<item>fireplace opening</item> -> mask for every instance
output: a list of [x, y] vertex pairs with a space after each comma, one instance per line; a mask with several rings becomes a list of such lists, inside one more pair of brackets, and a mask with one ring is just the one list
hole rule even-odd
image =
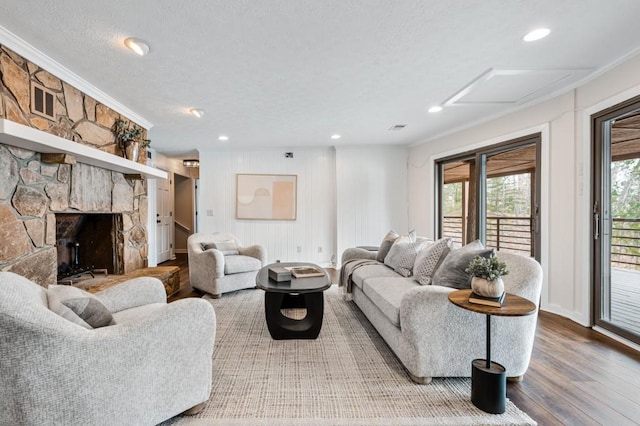
[[56, 218], [56, 233], [58, 276], [59, 282], [84, 274], [92, 276], [94, 272], [113, 274], [124, 274], [123, 247], [123, 222], [121, 214], [57, 213]]

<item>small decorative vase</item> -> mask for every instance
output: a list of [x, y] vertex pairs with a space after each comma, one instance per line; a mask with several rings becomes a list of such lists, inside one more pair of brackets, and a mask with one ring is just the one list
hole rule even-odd
[[129, 142], [125, 147], [125, 154], [126, 158], [132, 161], [136, 162], [138, 161], [139, 153], [139, 143], [137, 142]]
[[471, 287], [474, 293], [482, 296], [489, 297], [497, 297], [501, 296], [504, 291], [504, 284], [502, 278], [498, 277], [496, 280], [490, 281], [484, 278], [477, 277], [473, 277], [471, 283]]

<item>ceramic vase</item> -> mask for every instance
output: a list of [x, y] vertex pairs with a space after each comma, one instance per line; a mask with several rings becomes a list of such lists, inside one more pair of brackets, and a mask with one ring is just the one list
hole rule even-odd
[[136, 162], [138, 161], [139, 153], [139, 143], [137, 142], [129, 142], [125, 147], [125, 154], [126, 158], [132, 161]]
[[490, 281], [484, 278], [477, 277], [473, 277], [471, 283], [471, 287], [473, 292], [479, 295], [487, 297], [499, 297], [504, 291], [504, 284], [502, 278], [498, 277], [496, 280]]

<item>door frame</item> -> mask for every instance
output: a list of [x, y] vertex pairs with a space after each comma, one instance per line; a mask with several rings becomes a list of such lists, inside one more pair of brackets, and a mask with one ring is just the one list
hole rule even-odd
[[603, 273], [603, 246], [604, 242], [602, 238], [605, 218], [602, 212], [602, 200], [604, 188], [604, 162], [605, 149], [597, 149], [603, 142], [602, 131], [603, 123], [614, 118], [622, 116], [632, 111], [640, 109], [640, 94], [632, 97], [596, 112], [590, 113], [588, 122], [590, 127], [590, 155], [591, 159], [590, 200], [592, 214], [589, 235], [589, 244], [590, 254], [588, 263], [589, 267], [591, 303], [590, 310], [590, 322], [595, 326], [636, 344], [640, 344], [640, 339], [637, 335], [602, 318], [601, 308], [603, 301], [602, 295], [604, 283], [602, 279]]
[[473, 234], [472, 240], [477, 238], [486, 244], [486, 186], [478, 184], [485, 174], [486, 158], [509, 151], [519, 149], [532, 144], [536, 145], [536, 162], [535, 166], [536, 174], [531, 176], [535, 181], [535, 192], [531, 192], [531, 212], [537, 236], [534, 240], [534, 247], [535, 259], [540, 262], [542, 255], [541, 251], [542, 243], [541, 221], [542, 189], [542, 176], [541, 169], [543, 136], [541, 131], [532, 133], [459, 153], [441, 157], [437, 159], [434, 166], [435, 172], [435, 191], [437, 195], [436, 218], [436, 237], [440, 238], [443, 231], [443, 225], [441, 221], [443, 200], [440, 188], [444, 173], [442, 163], [452, 161], [474, 160], [475, 167], [472, 168], [475, 176], [470, 176], [469, 193], [475, 195], [475, 213], [476, 218], [473, 224]]
[[[541, 295], [541, 307], [549, 306], [549, 289], [548, 285], [549, 269], [549, 261], [550, 211], [549, 207], [550, 193], [550, 138], [551, 128], [550, 123], [546, 122], [541, 124], [501, 135], [487, 139], [480, 139], [475, 143], [468, 144], [430, 155], [426, 162], [429, 169], [428, 179], [425, 183], [427, 187], [426, 196], [434, 200], [432, 207], [427, 214], [429, 227], [427, 230], [433, 237], [437, 234], [439, 214], [436, 200], [439, 195], [435, 183], [437, 179], [437, 171], [436, 162], [441, 159], [450, 156], [489, 146], [501, 142], [536, 133], [541, 133], [540, 178], [541, 185], [540, 210], [540, 231], [541, 237], [540, 262], [543, 272], [543, 281]], [[556, 305], [550, 306], [549, 310], [560, 313], [586, 326], [588, 319], [576, 316], [574, 312], [562, 309]], [[588, 254], [587, 249], [584, 254]]]

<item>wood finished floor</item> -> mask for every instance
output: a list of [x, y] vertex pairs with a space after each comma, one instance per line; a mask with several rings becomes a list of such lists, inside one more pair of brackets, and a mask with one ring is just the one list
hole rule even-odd
[[[640, 425], [640, 353], [616, 341], [562, 317], [545, 312], [540, 312], [533, 353], [529, 369], [521, 383], [508, 383], [507, 395], [513, 402], [541, 425]], [[189, 286], [187, 256], [179, 253], [176, 259], [162, 264], [180, 266], [181, 290], [168, 300], [172, 301], [187, 297], [201, 297], [203, 293]], [[334, 283], [338, 280], [336, 270], [328, 270]]]

